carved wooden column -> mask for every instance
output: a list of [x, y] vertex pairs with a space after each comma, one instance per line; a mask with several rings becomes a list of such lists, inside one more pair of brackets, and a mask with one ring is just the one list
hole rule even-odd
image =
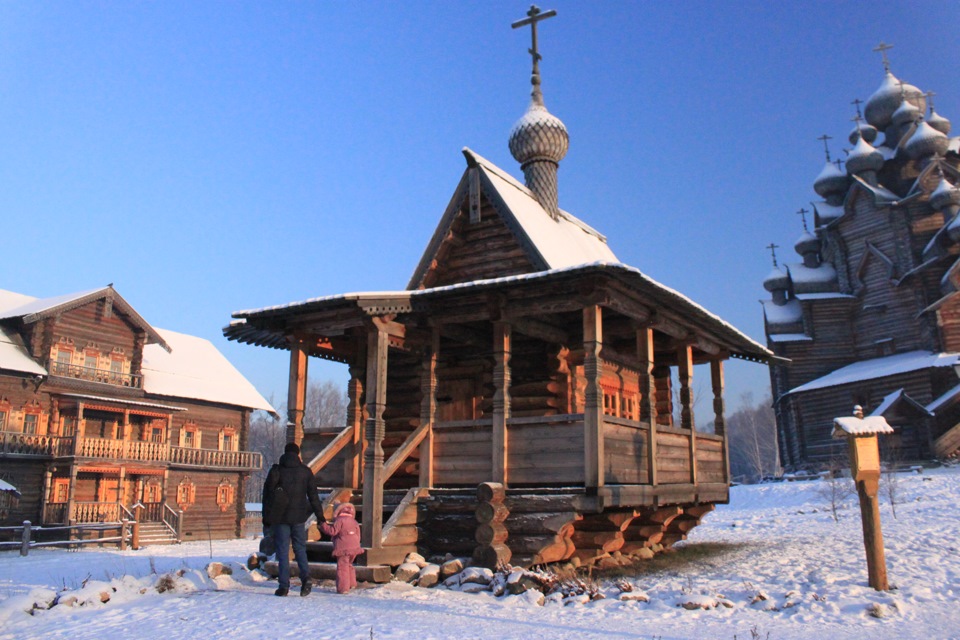
[[350, 365], [349, 369], [350, 377], [347, 390], [348, 399], [347, 412], [347, 424], [352, 430], [350, 443], [346, 445], [349, 453], [345, 459], [344, 472], [344, 486], [359, 490], [362, 482], [363, 423], [363, 394], [364, 390], [362, 378], [365, 373], [364, 367], [360, 363], [366, 358], [364, 348], [358, 356], [357, 362]]
[[52, 471], [52, 463], [45, 465], [43, 488], [41, 495], [40, 513], [41, 515], [40, 524], [47, 524], [46, 517], [47, 516], [46, 509], [47, 504], [51, 501]]
[[421, 394], [420, 423], [428, 425], [426, 434], [420, 445], [419, 454], [419, 486], [424, 487], [433, 487], [434, 442], [433, 435], [433, 427], [436, 420], [436, 414], [437, 402], [436, 398], [437, 386], [437, 378], [436, 374], [440, 343], [440, 327], [433, 327], [430, 349], [424, 358], [422, 365], [421, 380]]
[[68, 490], [68, 498], [65, 518], [68, 524], [73, 518], [74, 513], [75, 495], [78, 471], [78, 468], [76, 464], [70, 464], [70, 480]]
[[691, 483], [696, 484], [697, 480], [696, 465], [696, 431], [694, 422], [692, 380], [693, 374], [692, 347], [688, 345], [682, 345], [677, 349], [678, 371], [678, 379], [680, 386], [680, 402], [681, 406], [680, 421], [680, 428], [690, 430], [689, 448], [690, 452], [690, 469]]
[[291, 341], [287, 407], [288, 407], [287, 442], [293, 442], [299, 445], [303, 438], [303, 421], [306, 398], [307, 380], [308, 345], [304, 339], [295, 337]]
[[637, 354], [640, 366], [639, 385], [641, 396], [639, 421], [649, 424], [647, 455], [648, 475], [648, 483], [654, 486], [658, 484], [657, 471], [657, 398], [656, 384], [653, 373], [654, 367], [654, 342], [653, 329], [649, 327], [636, 330]]
[[599, 356], [602, 346], [602, 308], [598, 305], [591, 305], [583, 309], [584, 369], [584, 374], [586, 381], [584, 420], [585, 487], [595, 489], [604, 485], [603, 399], [600, 384], [601, 365]]
[[726, 432], [724, 391], [725, 383], [723, 361], [718, 358], [713, 358], [710, 363], [711, 369], [711, 377], [713, 394], [714, 424], [714, 433], [719, 436], [723, 437], [722, 443], [724, 459], [724, 481], [729, 482], [729, 453], [728, 440]]
[[366, 378], [366, 405], [367, 409], [366, 432], [367, 446], [364, 455], [363, 492], [363, 510], [362, 545], [369, 548], [380, 548], [382, 543], [383, 493], [383, 471], [384, 455], [382, 444], [385, 433], [385, 425], [383, 414], [385, 408], [388, 358], [388, 334], [382, 326], [376, 325], [368, 332]]
[[656, 421], [658, 425], [669, 427], [673, 427], [673, 402], [672, 393], [671, 372], [669, 366], [659, 366], [655, 365], [652, 374], [654, 378], [655, 394]]
[[511, 401], [510, 392], [511, 325], [506, 322], [495, 322], [493, 329], [493, 352], [495, 363], [493, 375], [495, 390], [493, 401], [492, 424], [492, 477], [494, 482], [508, 486], [508, 441], [507, 422], [510, 416]]

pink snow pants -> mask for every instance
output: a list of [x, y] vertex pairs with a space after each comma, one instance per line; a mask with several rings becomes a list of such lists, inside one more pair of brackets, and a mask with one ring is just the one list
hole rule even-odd
[[356, 556], [351, 554], [337, 557], [336, 586], [337, 593], [343, 594], [347, 593], [353, 588], [357, 586], [356, 573], [353, 564]]

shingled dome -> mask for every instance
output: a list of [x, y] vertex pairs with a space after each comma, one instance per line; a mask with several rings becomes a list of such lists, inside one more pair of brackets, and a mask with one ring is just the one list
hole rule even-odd
[[876, 140], [879, 131], [873, 126], [869, 124], [861, 122], [852, 130], [848, 137], [850, 144], [855, 144], [861, 137], [871, 144]]
[[514, 125], [510, 132], [509, 147], [512, 155], [522, 165], [539, 160], [547, 160], [558, 164], [568, 152], [569, 138], [566, 127], [560, 119], [548, 112], [542, 101], [532, 99], [525, 113]]
[[907, 84], [902, 84], [902, 92], [900, 81], [888, 71], [878, 89], [867, 101], [865, 105], [864, 114], [868, 123], [881, 130], [886, 128], [891, 122], [892, 116], [903, 101], [903, 94], [910, 96], [912, 100], [921, 110], [925, 110], [925, 100], [917, 87]]
[[778, 267], [774, 267], [768, 276], [764, 279], [763, 284], [764, 288], [771, 293], [780, 290], [780, 291], [788, 289], [789, 287], [790, 280], [788, 275]]
[[843, 193], [847, 189], [849, 182], [848, 177], [834, 164], [827, 162], [814, 182], [814, 188], [817, 194], [824, 198]]
[[947, 150], [949, 144], [949, 140], [946, 135], [930, 126], [927, 122], [921, 121], [913, 134], [905, 145], [905, 149], [911, 158], [916, 159], [930, 156], [931, 155], [943, 155]]
[[864, 171], [878, 171], [883, 165], [884, 160], [882, 155], [877, 149], [861, 138], [850, 153], [846, 163], [847, 171], [851, 175], [860, 173]]
[[926, 121], [931, 127], [945, 135], [949, 135], [951, 128], [951, 124], [950, 120], [940, 115], [931, 109], [931, 112]]
[[937, 211], [943, 211], [946, 207], [960, 205], [960, 190], [954, 186], [943, 177], [936, 188], [929, 196], [929, 202], [932, 208]]

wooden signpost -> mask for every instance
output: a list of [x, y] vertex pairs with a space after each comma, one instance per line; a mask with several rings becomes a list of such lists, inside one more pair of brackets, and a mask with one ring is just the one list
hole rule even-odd
[[858, 404], [854, 409], [854, 416], [834, 418], [833, 438], [846, 437], [849, 447], [852, 474], [856, 485], [860, 503], [863, 532], [867, 561], [869, 585], [879, 591], [888, 591], [888, 585], [879, 510], [878, 493], [881, 468], [877, 435], [893, 433], [893, 430], [882, 416], [871, 416], [864, 418], [862, 409]]

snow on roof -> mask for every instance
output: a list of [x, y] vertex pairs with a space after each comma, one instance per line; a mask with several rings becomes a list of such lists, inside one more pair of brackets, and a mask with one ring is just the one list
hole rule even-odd
[[884, 434], [893, 433], [893, 429], [887, 422], [883, 416], [869, 416], [861, 419], [853, 416], [839, 417], [834, 419], [834, 430], [833, 435], [835, 438], [847, 435], [861, 435]]
[[852, 299], [856, 297], [852, 295], [835, 292], [814, 292], [810, 293], [799, 293], [795, 295], [796, 299], [801, 300], [832, 299]]
[[945, 404], [954, 402], [960, 395], [960, 383], [926, 406], [927, 411], [934, 413]]
[[15, 487], [4, 480], [0, 479], [0, 491], [5, 492], [10, 492], [15, 493], [19, 495], [19, 491]]
[[896, 375], [922, 369], [952, 366], [960, 362], [960, 354], [952, 353], [937, 353], [926, 351], [913, 351], [854, 363], [836, 370], [826, 375], [799, 386], [787, 392], [788, 394], [808, 391], [833, 386], [846, 384]]
[[31, 358], [16, 332], [12, 331], [0, 326], [0, 370], [5, 370], [45, 376], [49, 373]]
[[162, 329], [156, 329], [170, 347], [170, 353], [158, 345], [145, 345], [142, 368], [144, 390], [149, 394], [209, 401], [272, 412], [277, 412], [241, 373], [206, 339]]
[[778, 305], [771, 300], [761, 300], [765, 316], [767, 323], [772, 325], [789, 324], [801, 322], [803, 317], [801, 305], [797, 300], [793, 299], [782, 305]]
[[836, 282], [836, 272], [833, 266], [828, 263], [823, 263], [818, 267], [814, 268], [808, 267], [800, 263], [789, 263], [786, 266], [794, 284], [824, 284]]
[[814, 202], [813, 206], [824, 225], [843, 216], [845, 212], [844, 207], [832, 205], [826, 202]]
[[883, 415], [893, 404], [903, 396], [905, 392], [903, 388], [899, 388], [886, 396], [884, 398], [878, 406], [878, 407], [873, 410], [870, 415], [873, 416]]
[[604, 236], [567, 212], [561, 209], [559, 219], [555, 221], [528, 189], [498, 167], [471, 151], [479, 166], [508, 209], [550, 269], [555, 269], [600, 261], [617, 262], [617, 258], [607, 244]]
[[0, 319], [20, 317], [40, 312], [77, 300], [106, 289], [105, 287], [86, 291], [41, 299], [0, 289]]
[[772, 334], [768, 336], [769, 341], [781, 343], [790, 342], [812, 341], [813, 338], [802, 333], [785, 333], [783, 334]]

